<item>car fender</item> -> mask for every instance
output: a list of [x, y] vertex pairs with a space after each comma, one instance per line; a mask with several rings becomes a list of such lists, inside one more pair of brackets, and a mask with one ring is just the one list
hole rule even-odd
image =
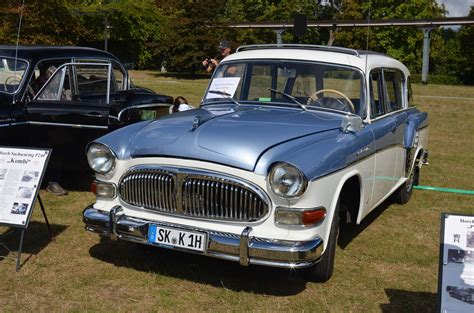
[[293, 165], [299, 168], [305, 175], [308, 180], [312, 181], [319, 178], [344, 169], [374, 153], [375, 149], [373, 133], [369, 130], [365, 130], [354, 133], [344, 133], [336, 129], [297, 139], [279, 145], [265, 152], [258, 161], [254, 170], [256, 174], [266, 175], [273, 164], [277, 162], [285, 162]]
[[[321, 230], [321, 234], [324, 240], [324, 251], [327, 246], [327, 238], [329, 238], [330, 226], [334, 217], [335, 210], [338, 202], [341, 195], [342, 190], [347, 181], [352, 178], [357, 177], [360, 183], [360, 187], [359, 191], [361, 195], [360, 197], [359, 208], [363, 200], [363, 189], [364, 187], [362, 183], [361, 174], [357, 169], [353, 168], [344, 173], [341, 177], [337, 178], [339, 181], [334, 190], [330, 204], [329, 208], [327, 208], [327, 214], [326, 218], [324, 222], [325, 224], [325, 228]], [[358, 209], [358, 215], [357, 219], [359, 222], [363, 210]]]
[[421, 128], [428, 126], [428, 117], [427, 113], [423, 112], [416, 111], [416, 113], [410, 113], [408, 116], [407, 126], [405, 130], [404, 139], [404, 147], [409, 149], [413, 147], [413, 143], [415, 138], [416, 132]]
[[[406, 150], [408, 161], [406, 165], [406, 172], [407, 178], [411, 173], [417, 164], [416, 165], [417, 160], [422, 159], [423, 154], [425, 150], [424, 138], [420, 138], [420, 134], [419, 131], [424, 128], [428, 127], [428, 117], [427, 113], [421, 112], [414, 110], [414, 112], [408, 114], [407, 126], [405, 130], [404, 139], [404, 146]], [[417, 165], [421, 167], [421, 164]]]

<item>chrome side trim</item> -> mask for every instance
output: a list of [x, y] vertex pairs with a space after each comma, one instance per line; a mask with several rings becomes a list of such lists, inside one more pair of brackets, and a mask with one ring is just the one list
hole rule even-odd
[[318, 262], [323, 252], [323, 241], [318, 235], [305, 241], [288, 241], [254, 237], [250, 236], [251, 228], [246, 226], [240, 235], [197, 228], [195, 227], [141, 219], [125, 215], [119, 206], [115, 206], [111, 212], [99, 211], [91, 205], [83, 211], [83, 220], [85, 224], [85, 229], [100, 235], [143, 244], [154, 245], [148, 242], [148, 224], [153, 224], [185, 230], [204, 232], [208, 234], [208, 246], [206, 252], [199, 252], [157, 244], [156, 246], [219, 258], [241, 263], [245, 266], [249, 264], [260, 265], [282, 268], [301, 268], [311, 266]]
[[108, 129], [108, 126], [85, 125], [79, 124], [71, 124], [61, 123], [43, 122], [29, 121], [28, 124], [35, 125], [57, 126], [64, 127], [78, 128], [97, 129]]

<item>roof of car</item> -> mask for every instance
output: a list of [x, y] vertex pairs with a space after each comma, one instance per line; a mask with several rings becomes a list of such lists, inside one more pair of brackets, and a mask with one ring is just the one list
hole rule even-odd
[[86, 58], [104, 58], [118, 60], [115, 56], [102, 50], [88, 47], [66, 46], [28, 46], [0, 45], [0, 55], [3, 56], [14, 57], [16, 56], [21, 59], [26, 59], [30, 60], [35, 59], [71, 57]]
[[335, 47], [311, 45], [303, 45], [285, 44], [281, 45], [273, 44], [271, 45], [259, 45], [243, 46], [238, 48], [236, 53], [232, 54], [224, 59], [225, 62], [243, 59], [282, 59], [320, 62], [344, 65], [355, 67], [359, 69], [363, 72], [368, 72], [372, 69], [381, 67], [388, 68], [394, 68], [399, 69], [404, 72], [406, 76], [409, 76], [409, 71], [401, 62], [384, 54], [372, 51], [358, 50], [340, 47]]

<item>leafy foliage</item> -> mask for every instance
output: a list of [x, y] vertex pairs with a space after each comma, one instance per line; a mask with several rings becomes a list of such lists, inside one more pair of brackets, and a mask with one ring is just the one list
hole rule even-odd
[[[336, 31], [336, 44], [359, 49], [367, 49], [385, 53], [399, 60], [409, 67], [412, 72], [421, 72], [422, 60], [423, 32], [415, 27], [374, 27], [369, 29], [369, 39], [367, 44], [367, 34], [368, 30], [365, 28], [347, 29]], [[340, 19], [364, 19], [368, 20], [373, 19], [422, 19], [443, 17], [445, 10], [434, 1], [430, 0], [416, 0], [403, 2], [395, 0], [374, 0], [369, 2], [361, 0], [345, 0], [340, 15]], [[438, 49], [442, 44], [442, 39], [439, 30], [433, 30], [431, 33], [431, 42], [432, 50]]]
[[[460, 74], [461, 78], [465, 83], [470, 84], [474, 84], [474, 26], [462, 26], [458, 34], [459, 38], [458, 42], [460, 46], [459, 48], [462, 53], [463, 57], [460, 63]], [[474, 17], [474, 6], [471, 6], [469, 17]]]
[[[436, 18], [446, 16], [445, 8], [433, 0], [414, 0], [410, 1], [388, 0], [340, 0], [338, 8], [319, 5], [317, 0], [177, 0], [172, 2], [163, 0], [27, 0], [22, 8], [22, 0], [0, 0], [1, 7], [0, 42], [8, 44], [16, 43], [20, 12], [24, 12], [19, 44], [70, 45], [82, 45], [103, 48], [107, 38], [108, 50], [126, 62], [133, 63], [136, 68], [161, 69], [164, 65], [169, 71], [199, 72], [203, 58], [218, 56], [217, 45], [220, 40], [227, 39], [233, 43], [233, 49], [242, 44], [271, 43], [277, 41], [275, 32], [268, 29], [248, 29], [227, 27], [230, 23], [247, 22], [292, 22], [296, 13], [306, 14], [310, 20], [412, 19]], [[369, 31], [365, 28], [342, 28], [336, 29], [323, 29], [309, 28], [305, 35], [299, 38], [294, 35], [291, 28], [284, 30], [281, 37], [285, 43], [331, 44], [359, 49], [367, 49], [382, 52], [400, 60], [408, 66], [412, 73], [420, 73], [422, 64], [423, 31], [415, 27], [372, 27]], [[456, 77], [464, 82], [474, 84], [474, 66], [473, 62], [474, 26], [463, 26], [460, 31], [437, 29], [431, 30], [431, 46], [430, 73], [442, 77]], [[106, 36], [106, 22], [108, 27]]]

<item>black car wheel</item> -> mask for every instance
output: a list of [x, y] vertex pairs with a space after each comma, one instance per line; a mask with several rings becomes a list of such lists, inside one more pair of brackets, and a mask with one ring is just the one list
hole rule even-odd
[[395, 202], [402, 205], [408, 203], [411, 197], [413, 190], [414, 185], [418, 184], [419, 178], [419, 167], [415, 165], [413, 170], [411, 172], [405, 183], [394, 193], [394, 198]]

